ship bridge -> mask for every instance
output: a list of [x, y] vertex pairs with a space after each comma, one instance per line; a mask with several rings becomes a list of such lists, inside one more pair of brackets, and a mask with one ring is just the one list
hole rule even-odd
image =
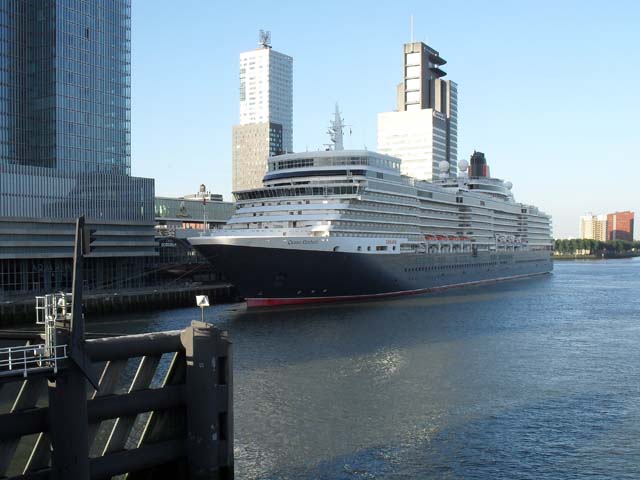
[[268, 158], [268, 171], [264, 178], [264, 183], [284, 178], [296, 178], [308, 176], [358, 175], [367, 170], [376, 171], [382, 173], [393, 173], [399, 176], [401, 160], [394, 157], [365, 150], [330, 150], [324, 151], [307, 152], [281, 155]]

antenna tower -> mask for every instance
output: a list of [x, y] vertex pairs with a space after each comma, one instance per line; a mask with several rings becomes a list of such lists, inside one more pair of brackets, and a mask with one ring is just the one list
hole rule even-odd
[[259, 45], [263, 48], [271, 48], [271, 32], [267, 30], [262, 30], [261, 28], [259, 31]]

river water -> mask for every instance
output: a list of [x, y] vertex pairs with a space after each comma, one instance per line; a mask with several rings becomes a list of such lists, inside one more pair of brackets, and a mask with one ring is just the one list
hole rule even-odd
[[[442, 293], [357, 304], [247, 312], [242, 304], [218, 305], [207, 310], [207, 319], [229, 332], [234, 345], [235, 458], [237, 479], [420, 479], [424, 478], [507, 479], [640, 479], [640, 258], [622, 260], [557, 262], [552, 275]], [[129, 333], [182, 328], [201, 315], [195, 308], [113, 318], [91, 322], [90, 330]]]

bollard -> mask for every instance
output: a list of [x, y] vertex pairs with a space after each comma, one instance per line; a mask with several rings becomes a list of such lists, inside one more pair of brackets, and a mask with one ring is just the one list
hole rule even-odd
[[[187, 455], [190, 478], [197, 479], [231, 478], [233, 470], [233, 436], [231, 402], [232, 387], [230, 383], [230, 355], [231, 343], [218, 330], [207, 324], [194, 321], [189, 328], [182, 332], [181, 339], [186, 355], [186, 375]], [[212, 456], [211, 452], [219, 452]]]

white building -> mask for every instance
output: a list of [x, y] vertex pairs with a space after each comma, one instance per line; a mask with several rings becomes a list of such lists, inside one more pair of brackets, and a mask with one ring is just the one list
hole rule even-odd
[[451, 81], [442, 79], [446, 74], [440, 67], [446, 63], [439, 53], [420, 41], [404, 44], [403, 61], [403, 81], [397, 86], [397, 108], [395, 112], [380, 113], [378, 117], [378, 152], [402, 158], [402, 173], [424, 180], [432, 180], [440, 178], [444, 172], [440, 172], [439, 163], [446, 160], [450, 166], [448, 175], [457, 176], [457, 85]]
[[607, 215], [594, 215], [590, 213], [580, 217], [580, 238], [585, 239], [591, 239], [601, 241], [607, 241]]
[[261, 33], [261, 43], [259, 49], [240, 53], [240, 123], [233, 128], [233, 191], [262, 187], [262, 178], [267, 169], [267, 157], [293, 151], [293, 60], [290, 56], [274, 51], [269, 44], [269, 37]]
[[438, 162], [446, 159], [446, 129], [442, 114], [431, 109], [423, 110], [379, 113], [378, 118], [378, 129], [377, 150], [381, 153], [387, 154], [402, 159], [402, 173], [423, 180], [430, 180], [439, 176]]
[[270, 122], [281, 125], [283, 132], [283, 149], [287, 152], [292, 152], [293, 120], [293, 58], [275, 51], [268, 45], [251, 51], [240, 53], [240, 125]]

